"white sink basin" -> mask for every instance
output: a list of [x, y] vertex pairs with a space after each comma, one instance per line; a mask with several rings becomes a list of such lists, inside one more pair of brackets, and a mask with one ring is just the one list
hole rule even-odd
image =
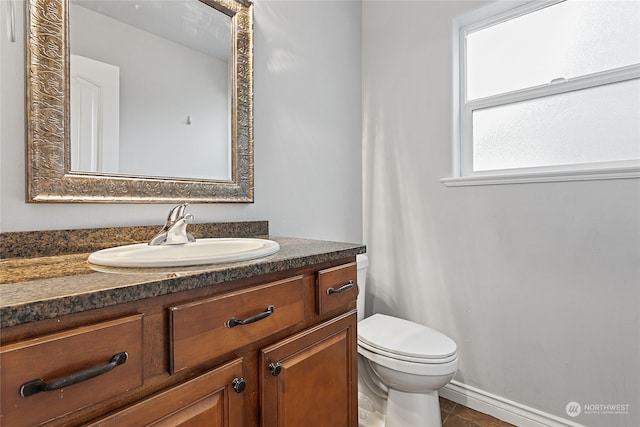
[[267, 256], [277, 252], [281, 249], [278, 243], [271, 240], [247, 238], [203, 238], [190, 243], [174, 245], [151, 246], [146, 243], [123, 246], [105, 249], [92, 253], [88, 259], [89, 263], [111, 267], [177, 267], [243, 261]]

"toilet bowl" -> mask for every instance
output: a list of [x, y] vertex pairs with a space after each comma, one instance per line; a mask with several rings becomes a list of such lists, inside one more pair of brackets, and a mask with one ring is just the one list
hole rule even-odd
[[445, 335], [431, 328], [406, 320], [377, 313], [364, 319], [365, 274], [368, 259], [360, 254], [357, 259], [359, 292], [358, 301], [359, 318], [358, 327], [359, 381], [359, 427], [440, 427], [441, 419], [437, 390], [443, 387], [453, 378], [458, 367], [457, 348], [455, 342]]

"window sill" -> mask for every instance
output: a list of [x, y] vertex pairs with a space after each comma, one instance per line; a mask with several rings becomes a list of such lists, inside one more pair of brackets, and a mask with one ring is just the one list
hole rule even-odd
[[545, 172], [510, 173], [498, 174], [486, 174], [469, 176], [442, 178], [439, 182], [448, 187], [489, 185], [516, 184], [532, 183], [555, 182], [581, 181], [598, 180], [623, 179], [640, 178], [640, 167], [632, 167], [609, 168], [597, 169], [555, 171]]

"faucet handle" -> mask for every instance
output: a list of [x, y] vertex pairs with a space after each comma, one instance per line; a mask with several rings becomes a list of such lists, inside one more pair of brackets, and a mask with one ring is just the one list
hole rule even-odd
[[184, 244], [190, 242], [194, 242], [195, 238], [186, 230], [186, 226], [191, 223], [194, 218], [192, 214], [185, 214], [186, 209], [189, 205], [187, 202], [173, 207], [169, 213], [165, 224], [160, 232], [150, 240], [149, 245], [153, 246], [171, 244]]
[[195, 242], [195, 238], [188, 232], [186, 228], [189, 223], [193, 220], [193, 215], [189, 214], [185, 214], [182, 218], [178, 219], [175, 223], [171, 225], [166, 233], [166, 236], [164, 244], [168, 245], [172, 245], [185, 244], [191, 242]]
[[184, 203], [173, 207], [170, 211], [166, 220], [167, 224], [171, 224], [174, 223], [185, 216], [185, 213], [186, 209], [189, 205], [188, 203]]

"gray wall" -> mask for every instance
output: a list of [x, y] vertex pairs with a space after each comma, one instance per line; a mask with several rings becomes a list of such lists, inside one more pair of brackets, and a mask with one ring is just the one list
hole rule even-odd
[[[358, 242], [362, 240], [361, 100], [361, 4], [353, 1], [311, 1], [299, 2], [258, 0], [254, 7], [255, 63], [254, 81], [255, 204], [198, 204], [191, 207], [197, 222], [265, 219], [270, 221], [272, 234]], [[24, 47], [22, 1], [17, 1], [17, 42], [9, 44], [6, 30], [9, 2], [0, 2], [1, 50], [0, 159], [1, 163], [0, 230], [9, 231], [162, 224], [170, 205], [66, 204], [26, 204], [24, 181]], [[331, 31], [326, 30], [330, 21]]]
[[584, 404], [629, 404], [629, 415], [581, 415], [571, 420], [590, 426], [640, 426], [640, 183], [638, 179], [445, 188], [438, 180], [452, 175], [452, 17], [483, 5], [479, 2], [397, 1], [367, 1], [363, 3], [363, 65], [364, 233], [370, 259], [369, 292], [375, 296], [368, 309], [398, 315], [429, 325], [450, 335], [459, 345], [460, 367], [456, 381], [568, 420], [565, 408], [571, 400]]

